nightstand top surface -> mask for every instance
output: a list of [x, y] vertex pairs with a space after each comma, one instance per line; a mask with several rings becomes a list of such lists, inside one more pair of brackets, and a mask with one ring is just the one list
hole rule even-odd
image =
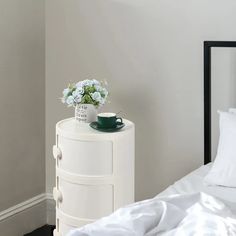
[[68, 137], [75, 137], [73, 138], [79, 137], [77, 138], [87, 136], [89, 137], [94, 136], [98, 137], [98, 136], [106, 138], [123, 135], [129, 131], [134, 129], [134, 123], [126, 119], [123, 119], [123, 123], [125, 124], [125, 127], [120, 130], [116, 132], [104, 132], [98, 131], [94, 129], [89, 126], [89, 123], [80, 123], [73, 118], [69, 118], [67, 119], [59, 121], [56, 125], [56, 128], [57, 134]]

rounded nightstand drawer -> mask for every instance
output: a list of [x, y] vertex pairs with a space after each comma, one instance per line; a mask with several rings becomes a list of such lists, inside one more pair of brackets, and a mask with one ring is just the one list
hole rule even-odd
[[[77, 228], [77, 227], [66, 224], [61, 221], [60, 224], [60, 234], [58, 236], [65, 236], [72, 230]], [[54, 234], [54, 236], [57, 236], [57, 235]]]
[[[60, 236], [67, 235], [70, 231], [74, 229], [79, 228], [87, 224], [93, 223], [95, 221], [89, 220], [76, 218], [72, 216], [70, 216], [64, 213], [58, 209], [57, 210], [57, 222], [60, 226], [59, 233], [60, 231]], [[56, 229], [55, 231], [57, 231]]]
[[75, 173], [79, 175], [88, 175], [92, 176], [107, 175], [111, 175], [113, 171], [112, 147], [112, 141], [100, 141], [96, 142], [90, 141], [91, 142], [69, 139], [59, 136], [58, 139], [58, 147], [60, 148], [62, 155], [61, 159], [58, 162], [58, 167], [68, 172]]
[[62, 196], [62, 200], [58, 206], [59, 210], [60, 210], [66, 214], [73, 216], [77, 218], [92, 220], [97, 219], [104, 216], [112, 213], [114, 209], [113, 202], [113, 185], [89, 185], [77, 184], [66, 181], [63, 179], [59, 178], [59, 189]]

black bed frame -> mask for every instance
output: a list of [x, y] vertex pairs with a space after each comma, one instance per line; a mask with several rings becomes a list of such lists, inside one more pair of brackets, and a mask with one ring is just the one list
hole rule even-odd
[[215, 47], [228, 48], [232, 47], [236, 47], [236, 41], [204, 41], [204, 164], [208, 164], [212, 159], [211, 144], [212, 146], [211, 137], [211, 48]]

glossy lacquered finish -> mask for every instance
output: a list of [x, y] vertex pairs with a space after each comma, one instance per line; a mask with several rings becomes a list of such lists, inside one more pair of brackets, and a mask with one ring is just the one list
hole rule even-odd
[[125, 127], [118, 132], [110, 133], [104, 133], [93, 129], [87, 124], [78, 123], [73, 117], [56, 123], [56, 144], [53, 148], [53, 154], [56, 161], [56, 185], [53, 191], [54, 198], [56, 202], [56, 229], [53, 235], [66, 235], [71, 229], [85, 225], [111, 213], [118, 208], [134, 202], [134, 174], [135, 136], [134, 123], [124, 119]]

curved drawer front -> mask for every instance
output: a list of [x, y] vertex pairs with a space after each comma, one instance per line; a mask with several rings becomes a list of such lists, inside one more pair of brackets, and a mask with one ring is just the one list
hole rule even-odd
[[56, 230], [55, 230], [57, 233], [59, 228], [60, 236], [67, 235], [70, 231], [74, 229], [79, 228], [87, 224], [94, 222], [95, 221], [89, 221], [82, 219], [78, 219], [74, 217], [66, 215], [66, 214], [57, 209], [57, 218], [58, 226]]
[[59, 204], [59, 209], [66, 214], [74, 217], [92, 220], [111, 214], [113, 211], [113, 185], [88, 185], [76, 184], [68, 182], [60, 178], [59, 181], [59, 189], [62, 195], [62, 200]]
[[81, 141], [69, 139], [59, 136], [58, 139], [58, 145], [62, 153], [62, 157], [58, 163], [58, 167], [63, 169], [69, 172], [75, 173], [78, 175], [92, 175], [96, 176], [101, 175], [111, 175], [113, 171], [112, 168], [112, 141], [103, 141], [93, 142]]
[[70, 225], [66, 224], [65, 224], [62, 222], [60, 222], [59, 233], [60, 231], [60, 236], [64, 236], [68, 234], [71, 230], [75, 229], [78, 227], [74, 227]]

